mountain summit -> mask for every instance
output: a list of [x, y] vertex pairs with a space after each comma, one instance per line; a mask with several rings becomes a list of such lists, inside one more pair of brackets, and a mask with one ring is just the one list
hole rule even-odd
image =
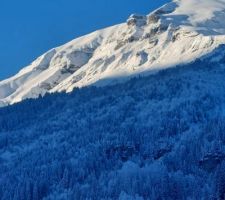
[[93, 84], [100, 85], [105, 85], [117, 80], [139, 74], [147, 74], [155, 72], [159, 70], [185, 63], [191, 62], [214, 51], [219, 46], [225, 43], [225, 24], [223, 19], [225, 19], [225, 0], [175, 0], [158, 9], [146, 16], [142, 15], [134, 14], [129, 17], [126, 23], [121, 24], [97, 31], [85, 36], [76, 39], [62, 46], [53, 49], [38, 58], [31, 64], [23, 69], [17, 74], [10, 78], [0, 82], [0, 105], [2, 106], [15, 103], [27, 98], [35, 98], [48, 92], [72, 91], [75, 87], [81, 87]]

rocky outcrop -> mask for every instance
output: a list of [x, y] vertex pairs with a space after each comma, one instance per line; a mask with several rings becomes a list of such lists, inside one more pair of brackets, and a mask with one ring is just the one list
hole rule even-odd
[[137, 66], [140, 66], [147, 62], [148, 60], [148, 54], [143, 50], [144, 51], [140, 51], [136, 53], [136, 57], [140, 58], [139, 59], [139, 65]]
[[160, 18], [159, 15], [158, 15], [154, 13], [150, 15], [147, 17], [147, 23], [149, 24], [153, 24], [158, 22]]
[[133, 14], [128, 18], [127, 23], [127, 25], [130, 26], [145, 26], [147, 23], [147, 17], [143, 15]]
[[160, 24], [157, 26], [152, 28], [148, 34], [146, 34], [146, 37], [150, 38], [156, 36], [154, 35], [160, 34], [168, 30], [168, 25], [164, 24], [160, 23], [162, 24]]

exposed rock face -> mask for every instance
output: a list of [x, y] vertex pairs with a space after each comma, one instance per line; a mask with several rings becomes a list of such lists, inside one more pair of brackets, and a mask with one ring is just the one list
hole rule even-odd
[[147, 17], [143, 15], [133, 14], [132, 14], [127, 21], [128, 26], [145, 26], [147, 23]]
[[62, 68], [61, 73], [63, 74], [66, 73], [64, 74], [68, 73], [71, 74], [75, 72], [75, 71], [79, 69], [79, 67], [73, 64], [68, 64], [70, 65], [66, 65]]
[[148, 60], [148, 55], [144, 50], [139, 52], [135, 55], [139, 58], [139, 65], [137, 66], [140, 66], [147, 62]]
[[152, 36], [156, 36], [154, 35], [162, 33], [166, 31], [167, 31], [168, 27], [168, 25], [164, 24], [159, 24], [159, 25], [151, 29], [150, 34]]
[[149, 42], [150, 46], [151, 44], [150, 48], [151, 48], [155, 47], [158, 43], [159, 42], [157, 38], [152, 38], [154, 39], [150, 39]]
[[126, 45], [127, 41], [119, 40], [121, 41], [117, 41], [117, 44], [115, 48], [114, 49], [114, 50], [118, 50], [119, 49], [125, 45]]
[[154, 13], [152, 14], [151, 14], [146, 18], [148, 19], [147, 22], [148, 24], [157, 23], [160, 19], [159, 15], [158, 15]]

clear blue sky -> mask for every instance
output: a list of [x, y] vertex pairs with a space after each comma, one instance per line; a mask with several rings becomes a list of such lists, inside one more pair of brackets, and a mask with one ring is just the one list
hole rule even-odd
[[0, 11], [0, 80], [8, 77], [18, 72], [18, 70], [27, 65], [37, 57], [49, 49], [67, 42], [74, 38], [96, 30], [102, 28], [119, 23], [124, 22], [130, 14], [135, 13], [147, 14], [154, 9], [170, 1], [168, 0], [1, 0]]

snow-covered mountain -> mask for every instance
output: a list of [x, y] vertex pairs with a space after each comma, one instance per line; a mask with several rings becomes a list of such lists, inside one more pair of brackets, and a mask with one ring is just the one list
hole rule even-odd
[[0, 82], [0, 106], [15, 103], [27, 98], [35, 98], [48, 92], [72, 91], [74, 88], [86, 86], [92, 84], [109, 84], [114, 79], [129, 77], [140, 73], [149, 74], [164, 68], [175, 66], [179, 64], [190, 62], [211, 52], [220, 45], [225, 43], [225, 0], [175, 0], [158, 9], [146, 16], [138, 15], [135, 14], [130, 16], [126, 23], [121, 24], [91, 33], [91, 34], [78, 38], [62, 46], [53, 49], [41, 56], [30, 65], [21, 70], [18, 74], [6, 80]]

